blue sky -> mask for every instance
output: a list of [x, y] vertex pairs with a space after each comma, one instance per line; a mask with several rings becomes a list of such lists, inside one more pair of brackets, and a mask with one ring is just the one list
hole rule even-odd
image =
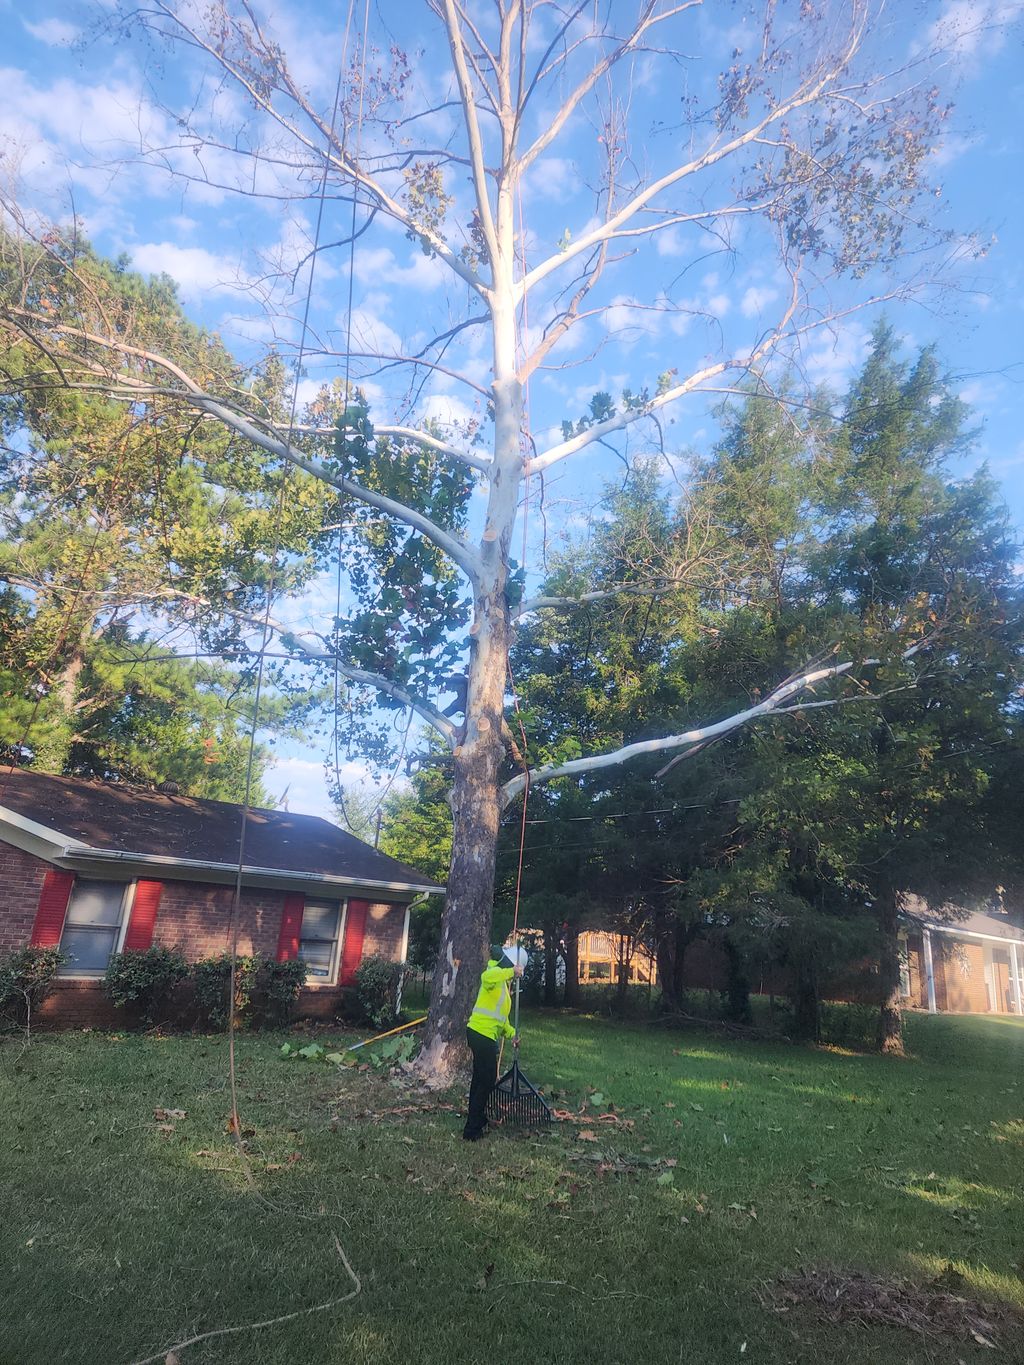
[[[217, 87], [199, 61], [104, 33], [112, 4], [37, 0], [32, 9], [0, 0], [3, 168], [40, 212], [65, 217], [71, 201], [98, 249], [128, 255], [137, 269], [172, 274], [191, 314], [221, 332], [241, 357], [254, 356], [268, 341], [294, 346], [308, 274], [301, 270], [295, 290], [285, 281], [312, 243], [315, 203], [241, 197], [222, 187], [238, 180], [238, 163], [225, 148], [196, 154], [183, 145], [175, 115], [194, 107], [212, 111], [205, 126], [237, 127], [247, 116], [236, 96]], [[963, 473], [984, 459], [1000, 481], [1017, 525], [1024, 525], [1024, 431], [1019, 420], [1024, 382], [1024, 228], [1022, 0], [934, 0], [916, 7], [894, 7], [872, 37], [880, 61], [908, 61], [941, 32], [949, 55], [938, 75], [957, 105], [929, 169], [944, 192], [934, 205], [944, 224], [986, 242], [986, 255], [947, 268], [947, 288], [886, 309], [910, 347], [934, 342], [984, 429]], [[537, 441], [554, 440], [562, 418], [578, 418], [594, 390], [650, 385], [670, 367], [685, 373], [722, 347], [740, 348], [774, 317], [786, 284], [762, 238], [740, 226], [727, 244], [695, 249], [692, 237], [670, 229], [645, 251], [609, 269], [598, 316], [587, 319], [530, 384], [530, 412]], [[377, 223], [354, 252], [353, 313], [347, 311], [348, 250], [321, 255], [313, 285], [311, 317], [318, 335], [340, 352], [350, 331], [357, 349], [405, 352], [464, 315], [468, 292], [394, 226]], [[653, 172], [676, 154], [680, 100], [704, 97], [720, 66], [759, 40], [738, 6], [707, 5], [679, 31], [684, 56], [669, 82], [655, 62], [637, 62], [628, 92], [630, 121], [642, 134], [633, 157]], [[602, 123], [578, 117], [537, 163], [523, 191], [524, 247], [531, 265], [585, 232], [593, 202], [586, 187], [604, 153]], [[259, 7], [291, 58], [296, 78], [320, 107], [329, 107], [342, 49], [345, 3], [272, 2]], [[442, 104], [449, 91], [448, 63], [413, 4], [381, 0], [371, 8], [371, 38], [383, 50], [398, 42], [412, 57], [407, 99]], [[479, 391], [441, 374], [411, 401], [407, 381], [393, 371], [367, 381], [376, 419], [469, 419], [482, 413]], [[547, 482], [547, 529], [554, 539], [578, 526], [618, 464], [609, 452], [592, 449], [585, 459], [556, 466]], [[873, 315], [863, 312], [808, 336], [797, 357], [806, 378], [841, 388], [864, 356]], [[278, 795], [288, 785], [292, 809], [323, 810], [322, 756], [314, 747], [291, 745], [267, 783]], [[671, 453], [706, 447], [715, 434], [707, 400], [694, 396], [672, 406], [665, 435]], [[486, 336], [482, 328], [464, 335], [449, 354], [453, 364], [481, 388], [489, 382]], [[297, 624], [321, 625], [333, 598], [327, 584], [292, 612]], [[468, 183], [458, 169], [447, 178], [453, 224], [468, 222]], [[301, 398], [344, 369], [335, 355], [309, 363]], [[321, 241], [344, 236], [349, 208], [327, 201]], [[415, 126], [417, 136], [447, 137], [454, 127], [452, 113], [441, 110]], [[295, 189], [294, 179], [261, 165], [256, 180], [266, 195]], [[524, 325], [538, 335], [553, 291], [540, 287]], [[843, 308], [869, 287], [835, 282], [828, 293]], [[534, 136], [551, 117], [551, 104], [537, 103], [527, 135]], [[540, 518], [532, 512], [530, 564], [538, 566]], [[622, 447], [639, 453], [646, 437], [636, 431]], [[137, 155], [141, 144], [166, 149], [158, 158]], [[368, 123], [363, 134], [369, 147], [380, 134]]]

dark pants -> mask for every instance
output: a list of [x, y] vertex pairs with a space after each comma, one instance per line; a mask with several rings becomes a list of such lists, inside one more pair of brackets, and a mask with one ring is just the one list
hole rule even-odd
[[499, 1048], [498, 1041], [487, 1038], [473, 1029], [467, 1028], [467, 1042], [473, 1055], [473, 1067], [469, 1097], [468, 1114], [463, 1136], [468, 1139], [474, 1139], [482, 1134], [487, 1123], [486, 1110], [488, 1098], [497, 1080]]

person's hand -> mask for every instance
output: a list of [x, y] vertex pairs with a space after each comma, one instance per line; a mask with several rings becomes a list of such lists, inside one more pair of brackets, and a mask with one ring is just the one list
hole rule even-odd
[[512, 1041], [512, 1045], [513, 1049], [518, 1050], [520, 1046], [520, 1039], [517, 1034]]
[[521, 965], [517, 965], [514, 969], [514, 973], [516, 978], [522, 978], [524, 974], [524, 967]]

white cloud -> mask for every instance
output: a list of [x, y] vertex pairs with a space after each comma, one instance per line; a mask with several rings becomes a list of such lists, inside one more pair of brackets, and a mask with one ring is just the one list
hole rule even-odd
[[456, 395], [444, 393], [434, 393], [425, 399], [422, 409], [424, 421], [436, 421], [444, 425], [462, 426], [466, 423], [478, 418], [478, 414], [473, 411], [467, 403]]
[[579, 175], [572, 161], [564, 157], [551, 156], [539, 158], [529, 173], [526, 189], [528, 199], [537, 198], [558, 202], [567, 201], [574, 196], [579, 187]]
[[243, 290], [248, 286], [238, 263], [199, 247], [182, 247], [170, 242], [140, 244], [130, 249], [133, 263], [138, 270], [149, 274], [166, 273], [178, 283], [182, 298], [198, 300], [210, 294]]
[[[294, 757], [275, 757], [264, 774], [263, 783], [267, 790], [278, 802], [285, 801], [290, 812], [320, 816], [336, 822], [336, 813], [327, 793], [327, 777], [323, 761]], [[340, 765], [341, 780], [347, 786], [361, 785], [369, 781], [369, 772], [364, 763], [344, 760]]]
[[949, 51], [962, 61], [990, 56], [998, 52], [1006, 42], [1009, 26], [1024, 13], [1024, 0], [945, 0], [939, 17], [928, 31], [929, 44], [942, 50]]
[[778, 296], [778, 291], [774, 288], [753, 286], [747, 289], [740, 304], [740, 310], [745, 318], [754, 318], [760, 315]]
[[661, 258], [675, 258], [685, 254], [687, 247], [680, 229], [674, 226], [656, 234], [654, 238], [657, 253]]
[[23, 20], [24, 27], [30, 35], [49, 46], [67, 46], [76, 40], [81, 31], [77, 26], [59, 18], [49, 18], [34, 24]]
[[392, 284], [421, 291], [429, 291], [437, 288], [451, 278], [448, 268], [436, 257], [428, 257], [418, 250], [411, 253], [407, 264], [401, 265], [392, 250], [386, 247], [365, 247], [357, 250], [355, 254], [355, 274], [360, 283], [370, 287]]
[[818, 342], [811, 345], [804, 356], [804, 370], [812, 382], [839, 386], [858, 368], [862, 365], [867, 356], [870, 344], [870, 335], [867, 329], [860, 324], [852, 323], [831, 334], [825, 334]]
[[[384, 356], [401, 354], [403, 349], [400, 336], [389, 324], [366, 308], [360, 307], [352, 310], [350, 327], [353, 349]], [[338, 325], [345, 326], [346, 319], [342, 316], [338, 318]]]
[[617, 295], [603, 315], [604, 326], [609, 333], [616, 336], [620, 344], [627, 345], [635, 344], [643, 335], [652, 336], [657, 334], [661, 327], [664, 315], [661, 311], [643, 307], [636, 298], [626, 295]]

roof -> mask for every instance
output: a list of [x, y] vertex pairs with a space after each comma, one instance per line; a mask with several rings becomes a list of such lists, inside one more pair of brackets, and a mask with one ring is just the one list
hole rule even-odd
[[[179, 796], [132, 786], [53, 776], [22, 768], [0, 774], [0, 837], [65, 866], [78, 867], [93, 863], [127, 865], [160, 866], [166, 875], [221, 880], [237, 869], [243, 809], [239, 804]], [[253, 807], [245, 823], [244, 869], [246, 883], [323, 882], [415, 894], [442, 890], [420, 872], [376, 850], [321, 817]]]
[[976, 910], [965, 913], [955, 907], [932, 907], [915, 897], [909, 897], [905, 916], [919, 926], [933, 932], [967, 936], [1013, 940], [1024, 943], [1024, 925], [1012, 918], [1006, 911]]

